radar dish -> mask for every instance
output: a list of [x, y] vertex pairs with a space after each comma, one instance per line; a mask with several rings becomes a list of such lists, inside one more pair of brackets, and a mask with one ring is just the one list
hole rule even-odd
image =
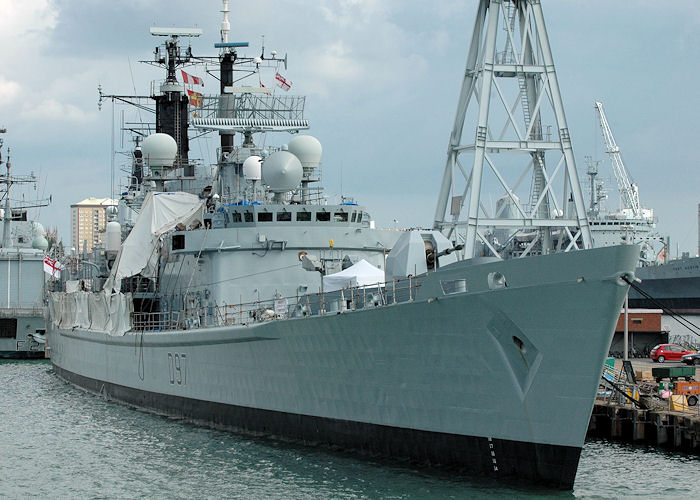
[[282, 193], [290, 191], [298, 187], [302, 179], [303, 173], [303, 168], [298, 158], [293, 154], [287, 151], [277, 151], [263, 161], [262, 176], [265, 183], [269, 186], [271, 191], [277, 193]]
[[262, 164], [262, 157], [254, 155], [247, 158], [243, 163], [242, 169], [243, 171], [243, 175], [246, 180], [255, 180], [253, 181], [261, 180]]
[[308, 135], [301, 135], [293, 138], [288, 144], [288, 151], [292, 153], [298, 158], [305, 169], [315, 168], [319, 165], [322, 153], [322, 147], [320, 143], [315, 137]]
[[144, 158], [148, 161], [149, 167], [172, 167], [177, 155], [177, 143], [170, 135], [163, 133], [156, 133], [148, 136], [144, 139], [141, 146]]

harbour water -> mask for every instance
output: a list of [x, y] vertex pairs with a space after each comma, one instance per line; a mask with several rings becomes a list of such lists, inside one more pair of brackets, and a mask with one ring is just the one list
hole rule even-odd
[[700, 496], [700, 482], [696, 480], [700, 467], [700, 457], [660, 451], [655, 448], [589, 440], [584, 448], [573, 492], [559, 492], [507, 485], [480, 478], [460, 479], [394, 464], [389, 464], [324, 450], [281, 443], [202, 428], [128, 408], [86, 393], [63, 382], [53, 374], [50, 362], [43, 361], [0, 361], [0, 497], [21, 498], [32, 496], [55, 498], [373, 498], [617, 498], [626, 497], [667, 498]]

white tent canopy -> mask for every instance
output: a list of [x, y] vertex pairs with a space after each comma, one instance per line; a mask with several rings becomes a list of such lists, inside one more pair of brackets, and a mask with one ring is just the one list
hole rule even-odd
[[120, 249], [109, 278], [105, 285], [105, 289], [119, 292], [121, 279], [138, 274], [145, 270], [154, 269], [157, 259], [156, 249], [161, 235], [172, 229], [179, 223], [184, 222], [201, 212], [204, 201], [195, 195], [182, 192], [160, 192], [156, 193], [148, 193], [141, 208], [141, 212], [133, 228]]
[[379, 283], [384, 283], [385, 279], [384, 272], [363, 259], [352, 266], [340, 272], [323, 277], [324, 292], [330, 292], [347, 288], [362, 286], [373, 286]]

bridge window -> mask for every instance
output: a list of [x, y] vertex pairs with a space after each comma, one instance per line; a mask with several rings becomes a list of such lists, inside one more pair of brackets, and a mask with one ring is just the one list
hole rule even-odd
[[291, 212], [278, 212], [277, 215], [277, 221], [290, 221], [292, 220], [291, 216]]
[[348, 214], [344, 212], [338, 212], [334, 213], [334, 221], [337, 222], [347, 222], [348, 220]]
[[318, 221], [322, 221], [326, 222], [330, 221], [330, 212], [317, 212], [316, 215], [316, 220]]
[[297, 212], [296, 216], [296, 220], [299, 221], [311, 221], [311, 212], [301, 211], [302, 212]]
[[253, 222], [253, 216], [252, 212], [250, 212], [246, 211], [244, 214], [244, 221], [247, 222]]
[[232, 215], [232, 219], [233, 223], [240, 223], [242, 222], [242, 218], [241, 213], [237, 212], [233, 212]]
[[259, 213], [258, 214], [258, 222], [272, 222], [273, 218], [273, 214], [270, 212], [261, 212]]

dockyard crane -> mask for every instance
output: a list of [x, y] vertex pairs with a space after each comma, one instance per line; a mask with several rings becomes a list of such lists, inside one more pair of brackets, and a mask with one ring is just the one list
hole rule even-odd
[[642, 215], [637, 184], [632, 181], [620, 155], [620, 149], [616, 142], [605, 114], [603, 107], [603, 103], [596, 101], [595, 108], [598, 114], [602, 134], [605, 142], [606, 150], [610, 157], [614, 173], [617, 180], [618, 186], [623, 207], [632, 211], [634, 217], [638, 217]]

